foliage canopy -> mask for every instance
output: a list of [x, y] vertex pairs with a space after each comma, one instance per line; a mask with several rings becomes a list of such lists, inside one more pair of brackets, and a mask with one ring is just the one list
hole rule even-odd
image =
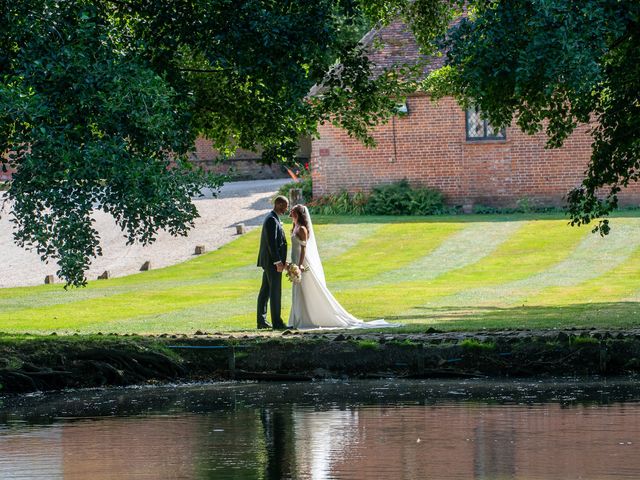
[[[184, 235], [198, 214], [190, 199], [206, 186], [216, 188], [223, 180], [194, 170], [188, 160], [197, 134], [206, 136], [224, 153], [263, 146], [267, 161], [291, 158], [300, 134], [313, 134], [319, 122], [331, 122], [370, 145], [369, 128], [393, 115], [397, 100], [412, 90], [414, 69], [397, 67], [377, 76], [358, 40], [369, 27], [401, 17], [409, 24], [427, 56], [444, 45], [448, 53], [447, 66], [429, 77], [423, 86], [434, 95], [452, 94], [464, 104], [476, 103], [495, 126], [504, 126], [514, 120], [525, 132], [547, 131], [550, 147], [559, 146], [580, 123], [592, 121], [595, 149], [583, 183], [568, 195], [572, 224], [588, 223], [616, 208], [618, 191], [640, 176], [640, 4], [635, 0], [467, 0], [97, 0], [0, 0], [0, 148], [0, 165], [16, 170], [8, 192], [18, 244], [36, 248], [43, 258], [59, 261], [59, 275], [73, 285], [85, 284], [84, 272], [101, 247], [90, 215], [96, 207], [112, 214], [130, 242], [152, 242], [159, 228]], [[311, 86], [322, 83], [322, 95], [308, 97]], [[605, 234], [610, 230], [605, 219], [595, 228]]]
[[[197, 135], [207, 136], [221, 152], [229, 153], [238, 147], [254, 149], [260, 144], [268, 161], [292, 157], [299, 135], [313, 133], [319, 121], [332, 121], [369, 144], [368, 127], [388, 117], [410, 85], [397, 80], [405, 73], [400, 67], [376, 78], [357, 41], [368, 28], [357, 3], [349, 0], [241, 0], [18, 0], [0, 2], [3, 34], [0, 38], [0, 150], [2, 167], [16, 169], [8, 193], [18, 244], [35, 248], [44, 259], [56, 259], [61, 267], [57, 274], [73, 285], [85, 284], [84, 272], [100, 248], [98, 234], [93, 227], [92, 211], [99, 208], [113, 215], [129, 241], [152, 242], [159, 228], [184, 236], [198, 214], [191, 200], [204, 187], [218, 188], [222, 180], [192, 169], [188, 159]], [[324, 81], [324, 95], [307, 99], [311, 86]], [[337, 62], [342, 64], [339, 74], [330, 68]]]
[[[578, 2], [570, 0], [470, 0], [466, 17], [451, 28], [443, 44], [447, 51], [447, 66], [426, 80], [425, 88], [436, 96], [452, 94], [464, 104], [477, 104], [494, 126], [506, 126], [513, 120], [526, 133], [547, 132], [549, 147], [559, 147], [580, 124], [589, 124], [593, 138], [593, 153], [582, 184], [567, 194], [572, 225], [587, 224], [596, 219], [601, 219], [593, 230], [604, 234], [609, 232], [608, 220], [601, 220], [618, 205], [617, 193], [631, 182], [637, 181], [640, 174], [640, 3], [635, 0], [586, 0]], [[413, 28], [421, 32], [420, 15]]]

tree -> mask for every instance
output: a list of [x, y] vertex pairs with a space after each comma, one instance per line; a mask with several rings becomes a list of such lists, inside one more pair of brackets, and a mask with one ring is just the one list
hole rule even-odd
[[[292, 157], [298, 135], [314, 133], [318, 122], [330, 121], [370, 145], [369, 128], [390, 118], [398, 99], [411, 91], [416, 68], [395, 68], [376, 76], [358, 40], [372, 24], [404, 16], [427, 56], [445, 47], [449, 65], [429, 77], [423, 86], [434, 95], [453, 94], [462, 104], [476, 103], [495, 126], [515, 122], [528, 134], [546, 129], [550, 147], [559, 147], [579, 122], [594, 120], [594, 151], [583, 185], [568, 194], [572, 224], [585, 224], [615, 209], [619, 189], [638, 179], [640, 151], [640, 4], [634, 0], [468, 0], [98, 0], [0, 0], [0, 16], [3, 26], [0, 51], [0, 165], [17, 169], [9, 190], [16, 241], [61, 264], [58, 274], [73, 286], [85, 284], [84, 271], [101, 248], [90, 215], [96, 207], [112, 214], [130, 241], [152, 242], [159, 228], [184, 235], [198, 214], [190, 200], [203, 186], [218, 187], [222, 180], [194, 170], [188, 160], [196, 135], [207, 135], [223, 153], [263, 146], [267, 161]], [[307, 97], [311, 86], [323, 83], [322, 96]], [[595, 229], [605, 234], [610, 230], [606, 218]], [[458, 20], [465, 7], [468, 15]], [[605, 198], [597, 196], [607, 187]]]
[[[208, 0], [1, 0], [0, 15], [4, 33], [0, 38], [0, 155], [0, 165], [16, 169], [8, 192], [18, 245], [35, 248], [44, 260], [56, 259], [61, 267], [57, 273], [71, 285], [85, 285], [85, 270], [100, 251], [98, 234], [92, 225], [92, 213], [96, 208], [111, 213], [130, 241], [152, 242], [159, 228], [184, 236], [198, 214], [190, 200], [205, 186], [217, 188], [223, 180], [194, 169], [188, 161], [197, 134], [207, 136], [221, 152], [229, 153], [238, 147], [254, 149], [261, 144], [266, 160], [284, 159], [294, 154], [298, 136], [315, 132], [317, 121], [331, 121], [371, 144], [368, 127], [390, 116], [399, 98], [408, 91], [408, 83], [401, 81], [402, 68], [375, 77], [357, 41], [368, 27], [355, 0]], [[325, 86], [322, 96], [307, 98], [311, 86], [322, 81]], [[330, 68], [338, 61], [342, 63], [339, 76]]]
[[[631, 182], [637, 181], [640, 174], [640, 3], [636, 0], [471, 0], [466, 2], [467, 14], [453, 25], [439, 45], [447, 52], [447, 66], [426, 79], [424, 87], [435, 96], [454, 95], [463, 105], [477, 104], [494, 126], [506, 126], [514, 119], [522, 130], [531, 134], [543, 130], [548, 134], [548, 147], [559, 147], [579, 123], [593, 122], [593, 153], [582, 185], [567, 194], [571, 225], [587, 224], [600, 218], [594, 230], [604, 235], [609, 232], [608, 220], [604, 219], [618, 204], [617, 194]], [[461, 12], [463, 2], [443, 0], [399, 1], [389, 10], [389, 2], [374, 2], [374, 8], [381, 16], [402, 15], [412, 27], [419, 42], [431, 53], [445, 31], [444, 21], [452, 22]], [[434, 25], [433, 18], [443, 19]]]

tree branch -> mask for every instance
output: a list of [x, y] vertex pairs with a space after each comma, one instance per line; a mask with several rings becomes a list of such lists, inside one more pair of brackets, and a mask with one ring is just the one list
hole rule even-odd
[[207, 73], [218, 73], [226, 71], [230, 71], [234, 70], [230, 67], [219, 67], [221, 68], [213, 69], [205, 69], [183, 68], [179, 68], [176, 70], [184, 72]]

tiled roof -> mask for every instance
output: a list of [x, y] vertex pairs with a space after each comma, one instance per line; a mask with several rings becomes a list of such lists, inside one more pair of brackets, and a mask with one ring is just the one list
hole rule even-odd
[[[414, 36], [409, 27], [401, 20], [395, 20], [388, 25], [380, 28], [374, 28], [363, 37], [360, 42], [365, 48], [368, 57], [374, 65], [373, 70], [374, 76], [380, 75], [384, 71], [395, 66], [413, 66], [420, 60], [426, 60], [423, 74], [424, 78], [431, 72], [443, 66], [445, 61], [445, 55], [441, 54], [436, 56], [428, 57], [420, 53], [418, 45]], [[316, 84], [309, 92], [310, 97], [320, 94], [323, 89], [323, 84]], [[339, 65], [333, 68], [340, 69]]]
[[443, 66], [445, 59], [444, 55], [428, 57], [420, 53], [415, 37], [408, 26], [400, 20], [396, 20], [387, 26], [371, 30], [360, 42], [367, 47], [368, 57], [375, 66], [375, 72], [379, 73], [396, 65], [414, 65], [420, 60], [427, 60], [424, 72], [425, 75]]

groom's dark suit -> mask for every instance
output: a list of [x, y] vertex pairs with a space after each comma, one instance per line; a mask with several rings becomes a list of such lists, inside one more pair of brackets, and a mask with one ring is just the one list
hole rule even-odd
[[272, 324], [274, 328], [285, 328], [284, 322], [281, 317], [281, 295], [282, 273], [277, 271], [276, 263], [281, 262], [284, 266], [286, 262], [287, 250], [287, 244], [285, 232], [275, 211], [271, 211], [266, 217], [263, 223], [261, 235], [260, 247], [257, 265], [263, 268], [262, 285], [258, 296], [257, 313], [257, 323], [259, 328], [267, 325], [267, 305], [269, 301]]

